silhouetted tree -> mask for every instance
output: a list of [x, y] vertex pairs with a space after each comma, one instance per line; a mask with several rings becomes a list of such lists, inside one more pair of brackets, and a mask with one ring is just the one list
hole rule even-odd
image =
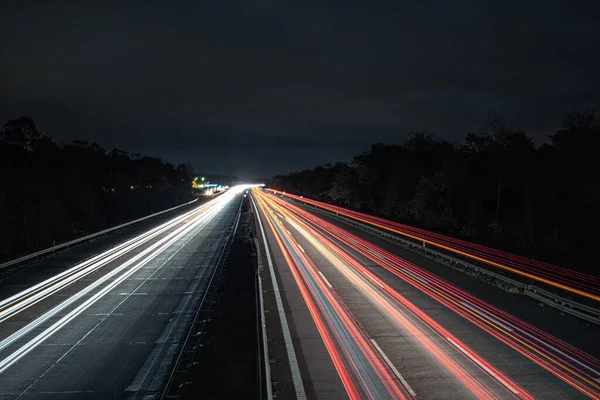
[[409, 223], [522, 252], [528, 256], [539, 254], [550, 257], [557, 262], [567, 254], [570, 261], [577, 257], [577, 264], [569, 267], [582, 269], [600, 243], [600, 169], [596, 160], [600, 142], [600, 114], [595, 111], [567, 115], [559, 130], [550, 137], [550, 142], [537, 148], [525, 132], [510, 128], [498, 119], [493, 119], [478, 133], [467, 133], [464, 145], [457, 146], [423, 132], [409, 134], [402, 145], [374, 144], [369, 150], [353, 158], [350, 163], [319, 167], [276, 177], [272, 183], [275, 188], [281, 189]]
[[155, 211], [175, 205], [190, 198], [190, 175], [188, 166], [181, 165], [176, 168], [155, 158], [145, 157], [137, 154], [132, 157], [122, 150], [115, 149], [108, 153], [98, 144], [79, 140], [60, 146], [37, 129], [33, 120], [28, 117], [23, 117], [6, 122], [0, 132], [0, 259], [6, 259], [31, 250], [45, 247]]

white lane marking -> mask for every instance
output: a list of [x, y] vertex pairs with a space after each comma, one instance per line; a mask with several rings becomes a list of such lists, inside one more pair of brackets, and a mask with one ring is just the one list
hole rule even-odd
[[389, 358], [388, 357], [383, 351], [374, 339], [370, 339], [372, 343], [376, 349], [380, 354], [388, 365], [392, 370], [396, 376], [402, 383], [410, 394], [414, 397], [416, 397], [416, 393], [414, 391], [408, 383], [396, 368]]
[[0, 362], [0, 373], [2, 373], [17, 361], [46, 340], [97, 301], [143, 266], [153, 259], [163, 251], [188, 233], [194, 228], [204, 222], [208, 223], [224, 206], [223, 207], [209, 210], [196, 221], [182, 227], [177, 230], [150, 247], [107, 275], [99, 279], [91, 285], [71, 297], [61, 304], [29, 324], [3, 341], [0, 345], [5, 347], [55, 314], [59, 311], [97, 286], [102, 283], [109, 280], [112, 276], [117, 274], [129, 264], [132, 264], [159, 246], [159, 248], [143, 260], [132, 267], [90, 298], [63, 317], [58, 321], [21, 347], [9, 356]]
[[279, 315], [283, 333], [294, 386], [296, 394], [296, 398], [301, 400], [306, 399], [306, 395], [297, 359], [293, 345], [289, 328], [283, 307], [281, 296], [276, 278], [274, 269], [264, 229], [261, 221], [260, 214], [253, 198], [252, 199], [252, 203], [256, 212], [256, 216], [259, 224], [267, 258], [268, 265]]
[[[74, 345], [68, 350], [53, 364], [21, 393], [17, 398], [17, 400], [21, 398], [32, 387], [39, 381], [55, 366], [77, 346], [81, 345], [81, 342], [88, 336], [111, 315], [118, 315], [113, 312], [119, 308], [128, 300], [129, 296], [122, 300], [99, 322], [90, 330]], [[158, 272], [162, 270], [164, 266], [200, 232], [209, 222], [213, 220], [216, 215], [216, 212], [206, 223], [199, 228], [199, 230], [186, 240], [177, 250], [161, 263], [160, 267], [153, 269], [155, 270], [133, 290], [132, 294], [136, 292], [143, 285]], [[184, 232], [175, 238], [182, 238], [195, 227], [200, 225], [200, 223], [208, 218], [208, 215], [206, 218], [202, 218], [195, 223], [189, 224], [190, 228], [186, 230], [182, 228], [178, 229], [179, 232]], [[154, 254], [160, 254], [156, 252], [148, 258], [152, 259]], [[161, 252], [160, 248], [157, 252]]]
[[93, 316], [122, 316], [125, 314], [121, 313], [94, 313], [92, 314], [88, 314], [86, 315]]
[[91, 393], [95, 393], [95, 391], [44, 391], [42, 392], [38, 392], [41, 394], [72, 394]]
[[304, 253], [306, 253], [304, 249], [302, 248], [300, 244], [297, 244], [298, 248]]
[[[82, 290], [66, 299], [66, 300], [16, 332], [12, 334], [8, 337], [0, 341], [0, 350], [5, 348], [55, 315], [62, 310], [102, 284], [110, 280], [115, 276], [161, 245], [184, 230], [187, 225], [184, 225], [168, 235], [133, 257], [121, 265]], [[200, 218], [194, 224], [198, 224], [217, 214], [220, 209], [213, 206], [209, 209], [205, 210], [194, 218]], [[221, 201], [225, 197], [219, 197]]]
[[118, 245], [75, 266], [6, 299], [0, 301], [0, 318], [6, 319], [24, 309], [40, 301], [63, 288], [88, 275], [118, 257], [137, 247], [174, 226], [182, 220], [195, 213], [204, 212], [210, 203], [208, 203], [181, 216], [175, 218], [132, 239]]
[[319, 274], [328, 286], [328, 287], [332, 289], [332, 286], [322, 273], [321, 271], [318, 271]]
[[[161, 371], [165, 372], [165, 364], [160, 365], [155, 369], [157, 364], [166, 344], [173, 341], [173, 333], [176, 329], [182, 331], [180, 320], [191, 299], [182, 297], [182, 299], [174, 311], [170, 313], [158, 313], [165, 315], [174, 315], [169, 320], [161, 335], [154, 343], [152, 351], [130, 384], [125, 390], [127, 392], [138, 392], [145, 383], [152, 372], [154, 372], [153, 378], [145, 387], [146, 390], [155, 390], [155, 382], [158, 375], [162, 375]], [[191, 237], [172, 255], [168, 259], [152, 272], [152, 274], [139, 284], [134, 291], [135, 292], [148, 282], [148, 278], [150, 278], [159, 271], [163, 269], [168, 261], [187, 245], [193, 238], [201, 232], [201, 229]], [[175, 350], [172, 346], [165, 354], [167, 358], [171, 359]], [[206, 268], [202, 268], [195, 276], [204, 277]], [[112, 310], [115, 311], [128, 299], [126, 298]], [[198, 283], [192, 284], [197, 288]], [[194, 293], [192, 290], [186, 293]]]
[[504, 386], [510, 390], [513, 394], [518, 395], [519, 393], [515, 388], [496, 374], [476, 359], [470, 354], [461, 346], [450, 338], [446, 336], [446, 339], [460, 351], [490, 375]]

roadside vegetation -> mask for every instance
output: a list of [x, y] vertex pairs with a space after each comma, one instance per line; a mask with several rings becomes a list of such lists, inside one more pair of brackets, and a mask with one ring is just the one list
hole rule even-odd
[[272, 187], [458, 237], [560, 264], [566, 267], [599, 275], [592, 256], [600, 245], [600, 166], [597, 153], [600, 146], [600, 114], [595, 112], [569, 114], [555, 133], [549, 135], [547, 143], [537, 146], [526, 132], [510, 128], [498, 120], [491, 121], [481, 132], [467, 134], [463, 143], [459, 144], [437, 139], [434, 135], [422, 132], [408, 134], [403, 144], [395, 145], [378, 143], [346, 163], [329, 164], [273, 178]]
[[183, 164], [175, 166], [158, 158], [148, 157], [115, 149], [107, 151], [98, 144], [81, 141], [59, 144], [39, 131], [31, 118], [23, 117], [6, 122], [0, 131], [0, 228], [0, 260], [8, 259], [97, 231], [192, 200], [190, 185], [192, 172], [190, 167]]

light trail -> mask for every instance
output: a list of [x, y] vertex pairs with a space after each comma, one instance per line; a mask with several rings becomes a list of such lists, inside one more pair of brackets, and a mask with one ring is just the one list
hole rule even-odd
[[[600, 302], [600, 278], [535, 260], [494, 249], [481, 245], [454, 238], [376, 217], [292, 194], [285, 193], [286, 197], [315, 206], [400, 235], [405, 237], [435, 246], [439, 248], [486, 264], [577, 295]], [[273, 193], [283, 193], [273, 189]]]
[[350, 399], [372, 399], [383, 398], [404, 399], [413, 397], [410, 392], [396, 376], [378, 351], [355, 322], [340, 299], [334, 292], [305, 252], [301, 251], [298, 244], [271, 210], [261, 198], [257, 197], [257, 203], [274, 235], [293, 276], [345, 389]]
[[218, 198], [212, 201], [167, 222], [136, 237], [116, 246], [48, 279], [14, 295], [0, 301], [0, 323], [1, 323], [39, 302], [65, 288], [96, 271], [104, 266], [168, 231], [187, 220], [201, 214], [215, 202]]
[[[484, 399], [497, 398], [497, 395], [472, 375], [427, 335], [423, 329], [429, 329], [433, 330], [438, 336], [464, 355], [467, 361], [496, 381], [502, 388], [508, 391], [510, 396], [525, 399], [533, 399], [533, 397], [463, 343], [457, 338], [403, 297], [398, 294], [384, 282], [346, 254], [340, 247], [299, 219], [293, 214], [278, 205], [271, 205], [284, 215], [289, 223], [306, 239], [350, 282], [402, 331], [409, 335], [419, 346], [427, 351], [431, 357], [477, 398]], [[407, 310], [420, 319], [424, 324], [424, 328], [418, 326], [410, 320], [403, 310]], [[373, 251], [377, 257], [381, 257], [380, 253]]]
[[[156, 237], [155, 233], [159, 231], [164, 232], [163, 228], [167, 227], [168, 234], [81, 290], [6, 338], [0, 342], [0, 351], [5, 349], [23, 339], [43, 324], [67, 309], [71, 306], [76, 305], [74, 309], [70, 311], [33, 338], [20, 346], [6, 357], [0, 361], [0, 373], [5, 371], [49, 338], [98, 301], [124, 281], [164, 251], [175, 244], [192, 231], [197, 232], [209, 223], [235, 196], [240, 190], [233, 190], [217, 198], [204, 206], [168, 222], [153, 230], [150, 236]], [[69, 274], [60, 275], [58, 278], [49, 280], [37, 285], [38, 288], [51, 287]], [[35, 290], [25, 290], [21, 297], [25, 302], [32, 293], [39, 293]], [[77, 301], [86, 298], [84, 302], [76, 306]], [[127, 249], [128, 246], [119, 245], [119, 249]], [[13, 298], [12, 303], [19, 299], [18, 295]], [[105, 254], [114, 254], [111, 249]], [[169, 231], [169, 228], [175, 226], [175, 230]], [[145, 234], [137, 237], [147, 238]]]
[[[329, 238], [342, 244], [387, 270], [450, 309], [565, 382], [590, 398], [600, 399], [600, 361], [563, 341], [487, 303], [417, 266], [367, 241], [315, 216], [304, 210], [274, 196], [268, 198], [299, 218], [306, 225], [322, 232], [324, 236], [319, 238], [319, 243], [324, 243]], [[338, 245], [333, 245], [333, 250], [348, 263], [360, 270], [361, 263], [357, 256], [349, 254], [343, 255]], [[385, 290], [402, 303], [402, 296], [390, 288]], [[379, 280], [380, 286], [385, 286], [385, 282]], [[286, 219], [291, 219], [290, 213]]]

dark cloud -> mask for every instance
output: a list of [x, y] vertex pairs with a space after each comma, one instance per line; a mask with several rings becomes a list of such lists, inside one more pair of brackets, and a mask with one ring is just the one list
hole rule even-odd
[[556, 128], [565, 112], [599, 105], [600, 78], [600, 6], [593, 2], [575, 1], [497, 2], [463, 1], [458, 2], [225, 0], [212, 2], [122, 2], [111, 6], [80, 2], [46, 4], [18, 2], [0, 9], [0, 119], [29, 113], [42, 129], [60, 140], [82, 138], [135, 151], [145, 151], [178, 161], [186, 160], [224, 174], [240, 169], [266, 175], [321, 162], [335, 161], [367, 148], [374, 141], [400, 141], [408, 131], [426, 130], [456, 141], [468, 131], [478, 129], [492, 116], [501, 116], [510, 124], [530, 131], [539, 141]]

